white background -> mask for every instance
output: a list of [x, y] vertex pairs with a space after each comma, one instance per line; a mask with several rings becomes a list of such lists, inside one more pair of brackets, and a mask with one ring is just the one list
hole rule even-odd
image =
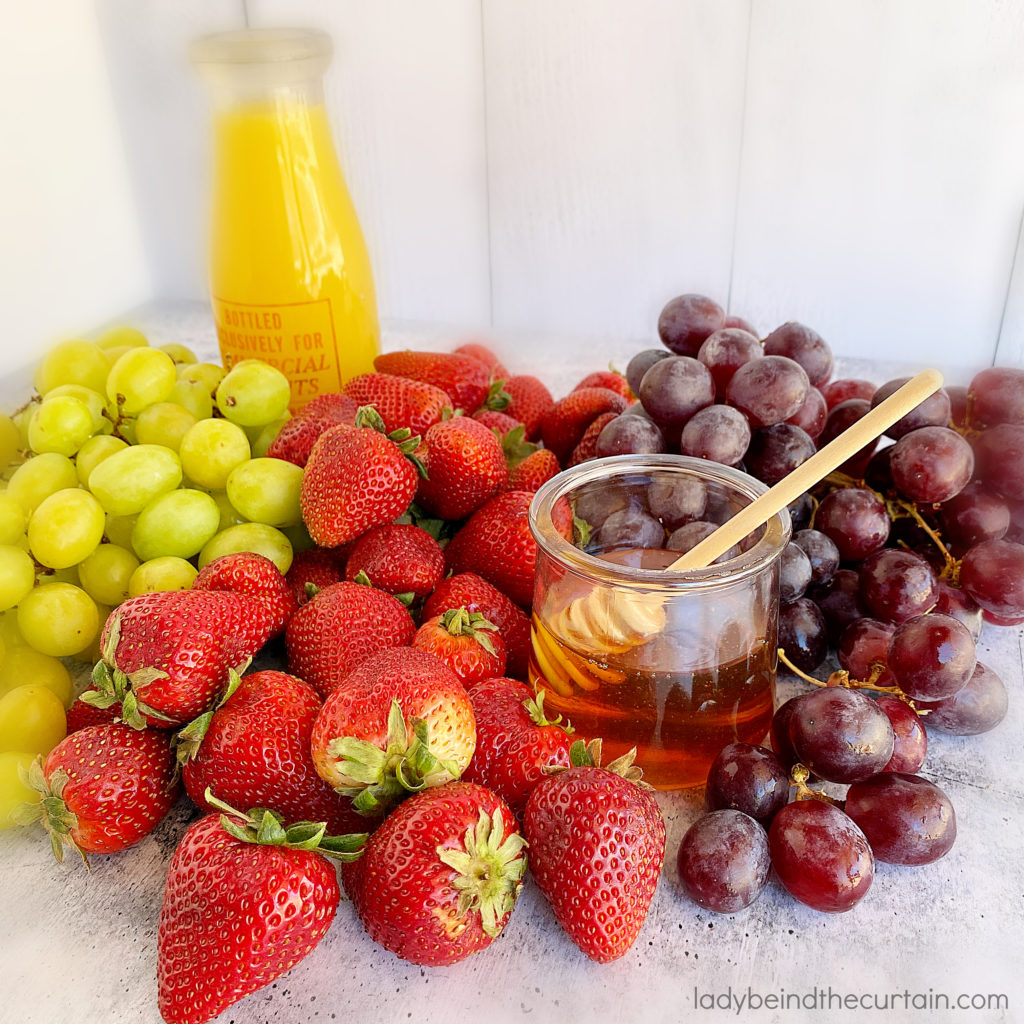
[[841, 355], [976, 367], [989, 362], [1024, 364], [1024, 254], [1017, 261], [1024, 183], [1024, 5], [1001, 0], [347, 0], [7, 0], [5, 60], [0, 68], [0, 198], [5, 324], [0, 339], [0, 370], [26, 363], [60, 335], [87, 330], [149, 298], [202, 298], [207, 113], [203, 91], [184, 58], [187, 41], [199, 32], [245, 24], [313, 23], [332, 31], [337, 53], [328, 81], [328, 102], [344, 167], [370, 244], [383, 316], [467, 329], [540, 332], [550, 337], [599, 335], [647, 345], [662, 303], [681, 291], [704, 291], [767, 331], [786, 318], [816, 326]]

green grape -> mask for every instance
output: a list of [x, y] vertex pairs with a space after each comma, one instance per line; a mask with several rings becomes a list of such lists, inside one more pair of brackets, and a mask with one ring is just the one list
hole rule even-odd
[[123, 354], [111, 368], [106, 381], [106, 393], [111, 402], [116, 403], [120, 412], [129, 415], [136, 414], [149, 405], [168, 400], [177, 378], [173, 361], [167, 354], [151, 348], [134, 348]]
[[109, 422], [105, 414], [107, 403], [105, 396], [99, 392], [81, 385], [68, 384], [56, 387], [50, 390], [43, 399], [43, 405], [58, 397], [70, 397], [78, 399], [88, 408], [93, 419], [94, 432], [99, 432]]
[[104, 348], [103, 351], [108, 363], [108, 369], [114, 365], [121, 356], [136, 346], [119, 346], [121, 345], [108, 348]]
[[207, 393], [212, 397], [218, 386], [228, 372], [221, 365], [205, 362], [199, 363], [179, 365], [176, 372], [179, 380], [202, 384], [206, 389]]
[[98, 604], [116, 605], [126, 600], [128, 593], [128, 583], [132, 574], [141, 562], [132, 551], [113, 543], [102, 543], [78, 565], [80, 585]]
[[250, 448], [248, 440], [241, 427], [224, 419], [206, 419], [198, 422], [185, 434], [179, 450], [182, 468], [188, 479], [198, 486], [208, 490], [222, 490], [232, 470], [250, 458]]
[[287, 410], [291, 398], [289, 381], [282, 372], [274, 367], [257, 359], [247, 359], [236, 363], [223, 379], [216, 390], [216, 403], [222, 414], [229, 420], [242, 426], [264, 425], [283, 416]]
[[66, 736], [66, 722], [65, 709], [59, 698], [50, 690], [38, 684], [26, 684], [17, 687], [0, 697], [0, 751], [46, 755]]
[[15, 461], [18, 456], [21, 445], [21, 436], [18, 426], [10, 416], [0, 415], [0, 468], [7, 468]]
[[137, 329], [129, 326], [118, 326], [104, 330], [96, 340], [96, 346], [101, 349], [147, 347], [149, 342], [145, 335]]
[[132, 547], [141, 559], [149, 560], [162, 556], [172, 555], [186, 559], [198, 553], [206, 542], [212, 538], [219, 528], [220, 514], [216, 501], [208, 494], [202, 491], [185, 488], [172, 491], [157, 497], [145, 507], [139, 515], [132, 536]]
[[290, 526], [283, 527], [281, 531], [288, 539], [291, 544], [294, 553], [307, 550], [315, 546], [304, 523], [300, 523]]
[[227, 480], [226, 492], [231, 505], [249, 521], [279, 527], [295, 525], [301, 521], [300, 494], [303, 476], [302, 468], [284, 460], [273, 458], [256, 458], [242, 464], [234, 469]]
[[18, 626], [27, 643], [36, 650], [55, 657], [73, 656], [91, 643], [99, 628], [99, 611], [95, 601], [80, 588], [68, 583], [48, 583], [35, 588], [20, 600], [18, 608]]
[[74, 699], [74, 688], [70, 672], [59, 659], [39, 652], [24, 644], [9, 649], [0, 665], [0, 696], [28, 681], [45, 687], [55, 693], [66, 709]]
[[176, 365], [189, 364], [193, 364], [197, 362], [197, 358], [191, 349], [186, 346], [179, 343], [172, 342], [158, 346], [159, 350], [169, 355]]
[[198, 561], [200, 569], [213, 560], [226, 554], [244, 551], [250, 551], [265, 555], [274, 563], [282, 574], [288, 573], [293, 557], [293, 550], [287, 537], [280, 531], [273, 527], [259, 523], [243, 523], [218, 532], [201, 550]]
[[190, 590], [198, 571], [192, 564], [184, 559], [174, 556], [163, 556], [141, 563], [135, 571], [129, 582], [129, 596], [134, 597], [149, 593], [177, 590]]
[[92, 436], [80, 449], [75, 458], [76, 470], [79, 481], [83, 486], [88, 486], [89, 477], [93, 469], [108, 457], [129, 447], [128, 443], [120, 438], [103, 434]]
[[77, 587], [80, 583], [76, 564], [68, 567], [54, 569], [48, 568], [37, 568], [36, 577], [36, 585], [41, 585], [49, 583], [68, 583]]
[[26, 643], [17, 625], [17, 609], [12, 607], [6, 611], [0, 612], [0, 639], [3, 643], [6, 653], [17, 647], [26, 646]]
[[73, 339], [58, 344], [45, 355], [34, 374], [34, 384], [39, 393], [44, 396], [57, 387], [63, 385], [80, 385], [93, 390], [103, 392], [109, 366], [105, 355], [97, 345], [81, 339]]
[[89, 488], [100, 502], [106, 512], [115, 515], [130, 515], [138, 513], [155, 497], [178, 487], [182, 479], [182, 463], [175, 452], [161, 445], [139, 444], [114, 453], [102, 461], [89, 476]]
[[69, 457], [75, 454], [96, 429], [93, 416], [88, 407], [80, 399], [70, 396], [58, 396], [44, 401], [34, 409], [28, 425], [28, 439], [30, 448], [37, 453], [55, 453]]
[[248, 521], [232, 505], [225, 491], [213, 491], [212, 495], [218, 507], [220, 515], [220, 522], [218, 528], [218, 533], [232, 526], [241, 524]]
[[35, 565], [30, 555], [19, 547], [5, 545], [0, 547], [0, 609], [5, 610], [18, 605], [33, 588], [35, 581]]
[[15, 470], [8, 483], [7, 495], [19, 502], [27, 513], [31, 513], [44, 498], [57, 491], [78, 486], [78, 478], [74, 463], [66, 456], [56, 453], [48, 453], [33, 456]]
[[135, 422], [135, 434], [138, 444], [159, 444], [178, 452], [183, 435], [198, 421], [195, 415], [185, 407], [172, 402], [162, 402], [149, 406], [140, 412]]
[[26, 532], [28, 519], [27, 515], [20, 503], [5, 492], [0, 492], [0, 544], [5, 545], [15, 544]]
[[13, 827], [21, 823], [16, 815], [23, 811], [25, 805], [38, 804], [42, 796], [40, 792], [27, 785], [22, 779], [37, 756], [30, 752], [6, 751], [0, 753], [0, 831]]
[[270, 446], [276, 438], [284, 424], [291, 418], [290, 413], [259, 428], [247, 428], [255, 432], [255, 437], [251, 437], [252, 452], [254, 458], [261, 458], [266, 456]]
[[31, 516], [27, 533], [30, 549], [37, 562], [53, 569], [65, 569], [76, 565], [90, 555], [101, 542], [105, 523], [104, 512], [98, 500], [86, 490], [75, 488], [56, 492], [42, 501]]
[[196, 421], [211, 418], [213, 414], [213, 400], [209, 389], [203, 381], [195, 380], [177, 379], [170, 395], [169, 401], [184, 408], [192, 414]]
[[105, 522], [105, 537], [111, 543], [130, 550], [131, 546], [131, 537], [138, 515], [114, 516], [107, 514]]
[[99, 628], [90, 642], [83, 648], [69, 656], [93, 667], [102, 658], [102, 651], [100, 645], [102, 634], [102, 629], [113, 609], [109, 605], [97, 603], [96, 607], [98, 616]]

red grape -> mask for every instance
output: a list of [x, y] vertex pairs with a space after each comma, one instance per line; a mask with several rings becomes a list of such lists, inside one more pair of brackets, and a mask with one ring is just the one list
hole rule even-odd
[[967, 441], [954, 431], [946, 427], [920, 427], [907, 433], [894, 445], [890, 463], [893, 480], [900, 493], [914, 501], [927, 504], [947, 501], [964, 488], [971, 478], [974, 466], [973, 452]]
[[796, 414], [805, 400], [810, 386], [806, 373], [799, 364], [783, 356], [767, 356], [742, 365], [732, 377], [726, 391], [727, 402], [744, 413], [756, 428], [783, 422]]
[[792, 745], [790, 734], [790, 726], [793, 714], [799, 703], [807, 694], [802, 694], [791, 698], [783, 703], [774, 713], [769, 729], [769, 738], [772, 749], [783, 766], [789, 770], [799, 759]]
[[785, 421], [801, 428], [813, 439], [820, 437], [827, 421], [828, 411], [824, 398], [819, 390], [812, 386], [809, 390], [804, 402], [794, 415]]
[[977, 476], [986, 484], [1001, 495], [1015, 501], [1024, 501], [1024, 424], [1000, 424], [981, 433], [974, 441], [974, 451], [977, 464]]
[[889, 497], [895, 497], [896, 490], [891, 469], [892, 445], [876, 450], [869, 460], [863, 471], [863, 478], [866, 486], [879, 493]]
[[745, 331], [751, 334], [756, 338], [760, 337], [758, 330], [749, 321], [742, 317], [731, 314], [726, 316], [725, 325], [726, 328], [737, 328]]
[[732, 465], [742, 459], [750, 443], [751, 435], [749, 424], [741, 412], [728, 406], [712, 405], [695, 413], [683, 427], [680, 442], [680, 450], [682, 454], [705, 459], [727, 465]]
[[824, 385], [821, 390], [830, 411], [839, 404], [851, 399], [870, 401], [878, 387], [873, 382], [861, 379], [841, 378]]
[[676, 354], [695, 357], [701, 345], [709, 335], [725, 326], [725, 314], [723, 309], [711, 299], [703, 295], [688, 293], [671, 299], [662, 310], [658, 320], [658, 333], [663, 344]]
[[1005, 540], [989, 540], [973, 547], [964, 556], [961, 564], [960, 585], [981, 608], [1003, 618], [1016, 618], [1024, 616], [1024, 545]]
[[812, 572], [809, 558], [800, 546], [790, 543], [784, 548], [780, 561], [780, 599], [785, 605], [803, 597], [811, 581]]
[[953, 385], [948, 385], [944, 388], [951, 402], [950, 425], [957, 428], [968, 428], [968, 390], [965, 386]]
[[[686, 553], [717, 530], [718, 524], [705, 521], [694, 521], [681, 526], [671, 533], [665, 546], [669, 550], [681, 553]], [[740, 552], [739, 547], [735, 545], [715, 561], [720, 562], [737, 556]]]
[[705, 483], [695, 476], [681, 476], [675, 477], [659, 477], [650, 484], [647, 490], [647, 500], [651, 514], [660, 519], [668, 530], [673, 530], [687, 522], [693, 521], [703, 516], [707, 503], [707, 489]]
[[724, 747], [715, 758], [709, 770], [706, 787], [706, 799], [709, 810], [734, 809], [742, 812], [767, 827], [774, 816], [788, 801], [790, 788], [788, 773], [774, 753], [765, 747], [736, 742]]
[[949, 547], [956, 553], [962, 554], [971, 547], [984, 541], [1004, 537], [1010, 523], [1010, 510], [1004, 501], [978, 481], [974, 481], [942, 505], [938, 514], [943, 537]]
[[[830, 411], [824, 428], [817, 441], [820, 448], [825, 446], [870, 412], [870, 402], [862, 399], [850, 399], [834, 406]], [[855, 478], [862, 478], [879, 441], [875, 438], [840, 465], [839, 471]]]
[[736, 370], [742, 365], [763, 356], [763, 350], [757, 337], [745, 330], [727, 327], [710, 334], [702, 344], [696, 357], [708, 368], [715, 382], [716, 394], [724, 396], [728, 384]]
[[733, 913], [750, 905], [763, 892], [771, 866], [768, 841], [761, 824], [739, 810], [722, 809], [703, 816], [692, 824], [684, 836], [677, 855], [677, 867], [685, 893], [699, 905], [720, 913]]
[[883, 770], [887, 772], [906, 772], [915, 773], [923, 766], [927, 753], [927, 734], [923, 725], [921, 716], [903, 700], [888, 694], [883, 694], [876, 698], [876, 703], [889, 719], [894, 731], [894, 754]]
[[682, 425], [698, 411], [714, 402], [714, 384], [708, 369], [697, 360], [686, 356], [676, 356], [654, 363], [641, 380], [638, 393], [639, 401], [657, 424]]
[[618, 415], [605, 425], [596, 439], [594, 452], [596, 457], [604, 457], [623, 454], [653, 454], [665, 452], [665, 442], [661, 430], [654, 422], [639, 416], [627, 416]]
[[779, 610], [778, 639], [779, 645], [785, 650], [787, 658], [801, 671], [811, 673], [821, 665], [828, 653], [828, 635], [825, 617], [820, 608], [810, 599], [800, 598], [790, 603], [782, 605]]
[[954, 617], [963, 623], [971, 633], [976, 642], [979, 639], [983, 623], [982, 611], [968, 594], [961, 588], [940, 577], [938, 581], [938, 599], [932, 611]]
[[867, 611], [860, 597], [859, 575], [853, 570], [839, 569], [829, 583], [809, 590], [808, 596], [821, 610], [826, 620], [829, 639], [835, 643], [850, 623], [867, 615]]
[[913, 699], [936, 700], [951, 696], [964, 686], [970, 678], [976, 664], [975, 642], [968, 629], [959, 620], [947, 615], [933, 613], [916, 616], [902, 623], [897, 629], [890, 644], [887, 663], [901, 690]]
[[749, 473], [770, 486], [778, 482], [812, 456], [816, 450], [814, 442], [804, 430], [789, 423], [780, 423], [754, 431], [744, 460]]
[[865, 616], [852, 622], [842, 632], [837, 645], [837, 654], [840, 665], [847, 671], [854, 680], [865, 681], [869, 679], [875, 665], [880, 664], [885, 667], [887, 663], [888, 647], [897, 626]]
[[793, 533], [793, 542], [802, 548], [809, 557], [812, 572], [811, 585], [827, 584], [833, 577], [840, 564], [840, 553], [834, 542], [822, 532], [812, 529], [800, 529]]
[[1005, 717], [1008, 707], [1008, 696], [1005, 686], [996, 672], [979, 662], [967, 684], [952, 696], [936, 702], [915, 701], [919, 710], [928, 712], [923, 719], [927, 728], [957, 735], [974, 735], [986, 732], [996, 727]]
[[671, 353], [662, 349], [647, 349], [639, 352], [630, 359], [626, 369], [627, 382], [634, 395], [638, 394], [641, 380], [648, 369], [655, 363], [670, 357]]
[[626, 508], [610, 514], [592, 536], [592, 546], [604, 551], [625, 547], [634, 548], [663, 548], [665, 540], [665, 530], [661, 523], [646, 512], [633, 508]]
[[824, 385], [831, 376], [834, 364], [833, 354], [830, 347], [816, 331], [797, 322], [791, 320], [772, 331], [764, 340], [764, 351], [766, 355], [775, 355], [787, 357], [801, 365], [805, 371], [811, 384], [817, 387]]
[[872, 616], [887, 622], [899, 623], [927, 611], [936, 603], [938, 596], [938, 583], [936, 575], [925, 560], [912, 552], [894, 548], [884, 548], [865, 559], [860, 567], [859, 574], [862, 599]]
[[977, 374], [972, 380], [968, 390], [970, 409], [971, 427], [982, 428], [1004, 423], [1024, 424], [1024, 369], [1000, 367], [989, 367]]
[[[936, 426], [947, 427], [950, 421], [951, 406], [949, 396], [941, 387], [885, 431], [886, 435], [894, 440], [898, 439], [913, 430], [926, 426]], [[871, 400], [871, 407], [874, 408], [897, 391], [912, 378], [902, 377], [887, 382], [878, 388]]]
[[769, 831], [771, 861], [781, 883], [797, 900], [819, 911], [837, 913], [849, 910], [867, 894], [874, 876], [874, 859], [866, 837], [852, 819], [832, 804], [812, 799], [787, 804], [775, 817]]
[[860, 488], [843, 488], [830, 493], [820, 504], [815, 521], [816, 528], [827, 535], [836, 545], [842, 559], [849, 561], [860, 561], [882, 548], [889, 537], [890, 521], [885, 505], [872, 491]]
[[845, 810], [866, 836], [875, 858], [883, 862], [906, 865], [921, 865], [934, 862], [946, 854], [956, 839], [956, 820], [953, 806], [944, 792], [932, 783], [916, 775], [899, 772], [886, 772], [851, 786], [847, 794]]

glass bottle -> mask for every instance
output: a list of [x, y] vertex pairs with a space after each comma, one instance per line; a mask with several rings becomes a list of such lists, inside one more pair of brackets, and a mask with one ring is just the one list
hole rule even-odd
[[379, 329], [372, 273], [364, 238], [338, 161], [323, 100], [322, 78], [333, 53], [329, 35], [307, 28], [229, 31], [199, 38], [189, 48], [192, 62], [210, 87], [213, 109], [213, 162], [209, 274], [213, 312], [224, 366], [246, 358], [259, 358], [281, 369], [291, 382], [293, 412], [319, 394], [337, 391], [348, 378], [373, 369], [373, 359], [379, 350]]
[[[767, 489], [747, 474], [703, 460], [671, 455], [626, 455], [589, 461], [560, 473], [537, 491], [530, 509], [530, 527], [538, 543], [529, 676], [533, 689], [545, 691], [545, 709], [568, 718], [580, 736], [603, 738], [606, 761], [635, 748], [645, 779], [660, 790], [704, 784], [713, 757], [731, 742], [761, 743], [773, 714], [777, 658], [779, 558], [791, 534], [788, 511], [778, 514], [727, 558], [707, 568], [685, 572], [666, 570], [681, 552], [665, 548], [669, 532], [687, 521], [722, 523]], [[567, 538], [568, 529], [582, 548]]]

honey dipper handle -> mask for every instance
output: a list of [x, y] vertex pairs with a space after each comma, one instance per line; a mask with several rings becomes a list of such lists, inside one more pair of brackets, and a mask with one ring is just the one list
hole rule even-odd
[[667, 567], [672, 572], [706, 567], [841, 465], [941, 387], [943, 383], [942, 375], [937, 370], [929, 369], [921, 372], [819, 451], [722, 525], [710, 535]]

